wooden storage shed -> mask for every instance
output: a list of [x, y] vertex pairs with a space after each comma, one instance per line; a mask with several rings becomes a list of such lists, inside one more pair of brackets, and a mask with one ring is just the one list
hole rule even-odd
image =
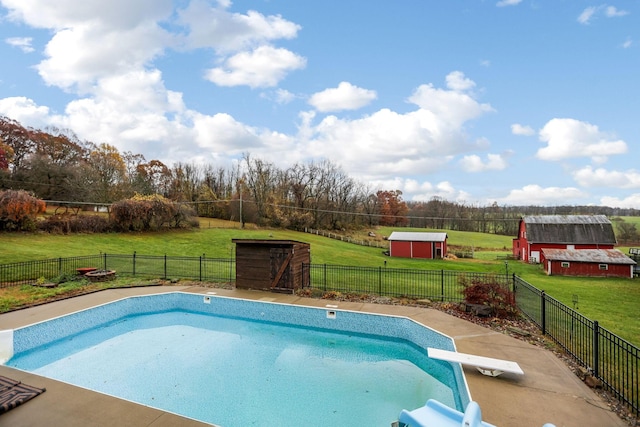
[[310, 264], [310, 244], [302, 242], [289, 240], [269, 240], [233, 239], [232, 242], [236, 244], [236, 289], [252, 289], [269, 290], [281, 292], [292, 292], [310, 281], [310, 273], [308, 268], [303, 269], [303, 264]]
[[390, 243], [389, 255], [394, 257], [420, 258], [425, 259], [437, 259], [446, 256], [447, 252], [447, 234], [443, 232], [392, 232], [388, 239]]
[[634, 274], [634, 269], [636, 262], [617, 249], [543, 249], [545, 271], [549, 275], [581, 276], [596, 277], [613, 277], [632, 278]]

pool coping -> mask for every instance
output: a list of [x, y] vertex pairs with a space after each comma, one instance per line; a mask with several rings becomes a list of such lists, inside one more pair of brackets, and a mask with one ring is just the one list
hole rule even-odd
[[[158, 286], [160, 287], [112, 289], [0, 315], [0, 329], [14, 329], [130, 296], [134, 296], [177, 291], [202, 294], [213, 291], [219, 296], [323, 308], [329, 305], [336, 309], [406, 317], [453, 338], [457, 351], [518, 362], [525, 372], [524, 376], [504, 374], [497, 378], [483, 376], [473, 368], [463, 368], [472, 399], [480, 404], [484, 420], [501, 427], [516, 426], [541, 426], [547, 422], [562, 426], [604, 425], [621, 427], [628, 425], [611, 411], [603, 400], [574, 375], [569, 368], [550, 351], [436, 310], [423, 307], [388, 305], [357, 302], [329, 301], [261, 291], [216, 289], [194, 286]], [[210, 425], [159, 410], [0, 365], [0, 374], [39, 387], [47, 387], [47, 392], [27, 403], [2, 415], [0, 421], [16, 427], [37, 425], [94, 426], [128, 425], [157, 427], [174, 425], [195, 426]]]

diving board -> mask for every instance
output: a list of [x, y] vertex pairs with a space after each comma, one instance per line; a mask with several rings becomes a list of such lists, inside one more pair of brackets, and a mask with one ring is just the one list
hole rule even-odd
[[432, 348], [428, 348], [427, 351], [430, 358], [460, 363], [464, 365], [468, 365], [475, 366], [482, 374], [494, 377], [506, 372], [520, 375], [524, 375], [524, 372], [516, 362], [461, 353]]

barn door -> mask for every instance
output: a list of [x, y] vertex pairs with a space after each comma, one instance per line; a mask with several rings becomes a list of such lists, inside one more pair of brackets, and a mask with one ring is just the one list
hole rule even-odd
[[271, 289], [278, 290], [284, 289], [292, 290], [294, 286], [291, 275], [290, 262], [293, 257], [293, 250], [290, 248], [270, 248], [270, 269]]

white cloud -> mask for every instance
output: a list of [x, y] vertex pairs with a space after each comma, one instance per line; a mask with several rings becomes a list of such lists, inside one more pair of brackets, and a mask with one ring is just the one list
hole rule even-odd
[[464, 156], [459, 162], [464, 171], [472, 173], [501, 170], [504, 170], [508, 165], [506, 158], [499, 154], [488, 154], [486, 161], [483, 161], [481, 157], [477, 155], [472, 155]]
[[137, 0], [133, 2], [129, 0], [84, 0], [80, 3], [76, 0], [58, 0], [54, 2], [47, 0], [2, 0], [3, 6], [9, 10], [9, 19], [24, 22], [33, 27], [50, 29], [58, 31], [67, 28], [86, 25], [124, 29], [138, 26], [140, 22], [157, 20], [165, 18], [172, 13], [172, 0]]
[[462, 92], [472, 89], [476, 84], [472, 80], [468, 78], [460, 71], [453, 71], [446, 76], [446, 83], [448, 88], [454, 91]]
[[225, 10], [230, 7], [231, 1], [219, 2], [220, 7], [212, 7], [204, 1], [196, 0], [189, 3], [186, 9], [179, 11], [178, 16], [178, 22], [187, 27], [189, 32], [186, 43], [191, 48], [211, 48], [222, 54], [253, 49], [277, 39], [291, 39], [297, 37], [300, 26], [284, 19], [280, 15], [270, 16], [265, 16], [255, 11], [250, 11], [246, 14], [232, 13]]
[[296, 95], [284, 89], [277, 89], [275, 93], [275, 98], [277, 103], [282, 104], [287, 104], [293, 101], [296, 97]]
[[603, 15], [608, 18], [621, 17], [629, 14], [629, 12], [624, 10], [620, 10], [615, 7], [610, 5], [603, 4], [598, 6], [591, 6], [584, 9], [580, 14], [577, 19], [578, 22], [584, 25], [587, 25], [591, 23], [592, 19], [594, 19], [598, 13], [602, 12]]
[[463, 74], [459, 72], [452, 72], [447, 77], [447, 84], [449, 88], [454, 90], [446, 90], [434, 88], [432, 84], [425, 84], [418, 87], [408, 99], [412, 103], [418, 105], [420, 109], [438, 119], [436, 123], [445, 123], [454, 128], [459, 128], [464, 122], [478, 117], [484, 113], [494, 111], [492, 107], [488, 104], [480, 104], [470, 94], [462, 93], [458, 88], [469, 88], [475, 86], [475, 83], [465, 78]]
[[511, 130], [514, 135], [529, 136], [531, 136], [535, 134], [535, 130], [531, 127], [527, 125], [523, 125], [515, 123], [517, 124], [511, 124]]
[[627, 208], [640, 209], [640, 193], [635, 193], [623, 198], [611, 197], [607, 196], [600, 199], [601, 205], [605, 206], [621, 208]]
[[54, 35], [45, 48], [45, 52], [48, 58], [36, 66], [45, 83], [67, 89], [76, 88], [79, 93], [89, 92], [98, 79], [117, 74], [126, 74], [132, 70], [141, 69], [152, 59], [161, 53], [170, 36], [163, 30], [154, 24], [137, 26], [129, 29], [102, 28], [97, 26], [81, 25], [59, 31]]
[[610, 17], [619, 17], [624, 16], [629, 14], [629, 11], [619, 10], [614, 6], [606, 6], [604, 10], [605, 16]]
[[207, 79], [221, 86], [232, 86], [247, 85], [253, 88], [260, 87], [269, 87], [276, 86], [286, 75], [290, 71], [306, 67], [306, 59], [284, 48], [276, 48], [269, 46], [261, 46], [250, 52], [241, 52], [226, 59], [223, 66], [211, 69], [206, 74]]
[[32, 45], [32, 37], [11, 37], [5, 39], [5, 42], [10, 45], [16, 47], [20, 49], [25, 53], [30, 53], [35, 50]]
[[353, 110], [361, 108], [377, 98], [377, 95], [375, 91], [361, 88], [353, 85], [348, 82], [341, 82], [337, 88], [330, 88], [312, 95], [308, 102], [311, 105], [317, 110], [321, 112], [330, 112], [346, 110]]
[[510, 205], [537, 205], [542, 206], [563, 204], [562, 205], [575, 203], [585, 199], [588, 195], [577, 188], [569, 187], [564, 188], [558, 187], [550, 187], [544, 188], [538, 185], [528, 185], [520, 189], [511, 190], [508, 196], [499, 200], [502, 203]]
[[539, 149], [536, 155], [539, 159], [553, 161], [581, 157], [590, 157], [594, 161], [600, 163], [606, 161], [607, 157], [612, 155], [623, 154], [627, 152], [627, 145], [624, 141], [600, 131], [598, 127], [589, 123], [567, 118], [553, 118], [539, 132], [540, 140], [547, 143], [546, 147]]
[[628, 38], [622, 43], [622, 47], [625, 49], [630, 48], [632, 46], [633, 42], [631, 39], [632, 38]]
[[640, 172], [633, 170], [623, 171], [607, 170], [603, 168], [593, 169], [590, 165], [575, 171], [572, 174], [575, 181], [580, 185], [587, 188], [600, 187], [606, 187], [626, 189], [640, 188]]
[[[314, 114], [304, 114], [298, 133], [304, 136], [305, 146], [304, 151], [318, 157], [335, 160], [359, 177], [368, 174], [379, 176], [388, 176], [412, 174], [429, 174], [443, 169], [458, 154], [486, 148], [486, 141], [481, 138], [470, 142], [464, 128], [467, 123], [492, 110], [491, 105], [479, 103], [472, 95], [454, 90], [440, 89], [426, 83], [417, 88], [408, 100], [419, 108], [404, 114], [387, 109], [381, 109], [372, 114], [356, 119], [341, 118], [331, 115], [324, 118], [317, 124], [313, 124]], [[471, 87], [476, 83], [469, 81], [462, 86]], [[465, 80], [459, 76], [452, 79], [458, 82]]]
[[518, 5], [523, 0], [501, 0], [496, 3], [497, 8], [498, 7], [501, 7]]
[[50, 124], [49, 117], [50, 112], [48, 107], [43, 106], [39, 106], [32, 100], [25, 97], [10, 97], [6, 98], [0, 98], [0, 116], [4, 116], [9, 117], [19, 122], [24, 125], [40, 128]]
[[457, 189], [448, 181], [442, 181], [435, 184], [427, 181], [419, 181], [413, 178], [408, 178], [397, 177], [387, 180], [370, 180], [371, 186], [382, 189], [398, 189], [402, 191], [404, 200], [421, 201], [428, 201], [434, 198], [440, 198], [445, 200], [454, 201], [462, 203], [470, 200], [471, 195], [465, 191]]
[[590, 23], [590, 21], [594, 15], [597, 10], [597, 7], [593, 6], [585, 8], [577, 18], [578, 22], [585, 25]]

